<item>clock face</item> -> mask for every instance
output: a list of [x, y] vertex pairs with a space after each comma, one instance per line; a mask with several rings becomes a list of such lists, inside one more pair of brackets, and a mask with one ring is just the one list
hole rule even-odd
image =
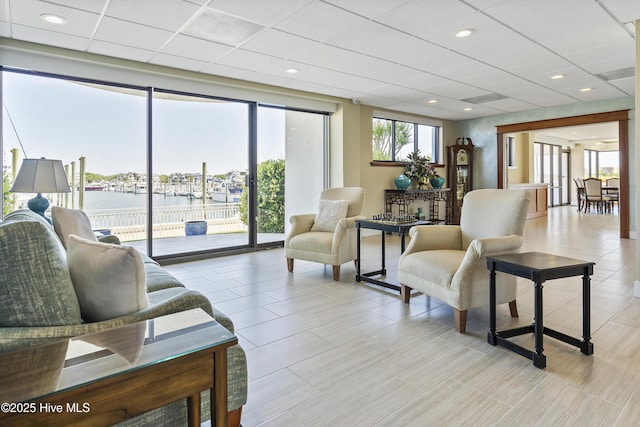
[[467, 151], [464, 149], [459, 149], [456, 156], [456, 163], [459, 165], [467, 165], [468, 163]]

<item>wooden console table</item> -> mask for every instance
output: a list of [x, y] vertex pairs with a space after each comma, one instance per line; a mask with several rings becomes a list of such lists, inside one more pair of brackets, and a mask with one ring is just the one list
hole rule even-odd
[[199, 308], [86, 335], [29, 348], [0, 356], [0, 402], [4, 402], [0, 414], [0, 425], [77, 425], [108, 426], [182, 399], [187, 399], [188, 421], [190, 426], [201, 426], [201, 391], [211, 389], [211, 426], [227, 426], [227, 348], [237, 342], [237, 338]]
[[430, 203], [427, 220], [432, 221], [441, 221], [440, 216], [440, 202], [444, 203], [446, 209], [444, 223], [451, 224], [451, 215], [450, 192], [450, 188], [443, 188], [441, 189], [413, 190], [399, 190], [389, 189], [385, 190], [385, 213], [390, 214], [396, 214], [392, 211], [394, 206], [398, 207], [398, 216], [409, 215], [408, 210], [410, 203], [417, 201], [425, 201]]

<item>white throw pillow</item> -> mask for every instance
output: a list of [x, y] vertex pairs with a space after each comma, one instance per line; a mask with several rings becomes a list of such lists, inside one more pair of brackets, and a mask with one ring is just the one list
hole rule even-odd
[[97, 242], [97, 239], [93, 231], [88, 217], [83, 211], [54, 206], [51, 211], [54, 229], [61, 241], [64, 247], [67, 248], [67, 240], [69, 235], [73, 234], [82, 238]]
[[316, 214], [313, 226], [312, 226], [311, 231], [317, 231], [334, 232], [339, 220], [346, 217], [349, 204], [348, 200], [331, 200], [321, 199], [319, 205], [318, 213]]
[[80, 306], [83, 319], [88, 322], [100, 321], [122, 316], [147, 308], [149, 304], [146, 288], [146, 273], [141, 255], [134, 248], [125, 246], [96, 242], [73, 235], [68, 236], [67, 261], [71, 278]]

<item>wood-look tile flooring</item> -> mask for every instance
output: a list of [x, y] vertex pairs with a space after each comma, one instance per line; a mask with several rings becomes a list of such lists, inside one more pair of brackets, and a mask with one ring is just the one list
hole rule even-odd
[[[588, 358], [570, 346], [545, 336], [546, 370], [537, 369], [524, 357], [487, 343], [488, 309], [470, 309], [466, 335], [454, 331], [452, 310], [436, 300], [419, 294], [407, 306], [390, 290], [355, 282], [353, 262], [344, 265], [339, 283], [332, 280], [330, 267], [296, 260], [294, 273], [288, 273], [282, 249], [167, 266], [187, 286], [205, 293], [216, 307], [232, 318], [240, 342], [248, 354], [249, 396], [242, 417], [243, 426], [561, 426], [640, 426], [640, 300], [632, 298], [635, 275], [635, 241], [618, 238], [618, 215], [576, 213], [575, 207], [551, 208], [548, 218], [530, 219], [526, 224], [524, 249], [547, 252], [596, 262], [592, 285], [592, 337], [596, 353]], [[547, 282], [544, 292], [545, 325], [579, 337], [581, 328], [581, 282], [578, 277]], [[519, 281], [519, 319], [509, 318], [507, 305], [498, 307], [498, 329], [531, 323], [533, 315], [533, 295], [531, 282]], [[379, 235], [363, 238], [363, 271], [379, 269]], [[399, 249], [398, 236], [387, 236], [388, 280], [394, 281]], [[533, 346], [533, 337], [518, 337], [519, 341]]]

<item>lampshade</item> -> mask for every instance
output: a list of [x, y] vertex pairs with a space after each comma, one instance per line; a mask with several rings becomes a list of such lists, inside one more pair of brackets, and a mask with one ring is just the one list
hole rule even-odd
[[9, 191], [17, 193], [62, 193], [71, 191], [63, 165], [61, 160], [56, 160], [42, 158], [38, 159], [24, 159], [12, 187]]

